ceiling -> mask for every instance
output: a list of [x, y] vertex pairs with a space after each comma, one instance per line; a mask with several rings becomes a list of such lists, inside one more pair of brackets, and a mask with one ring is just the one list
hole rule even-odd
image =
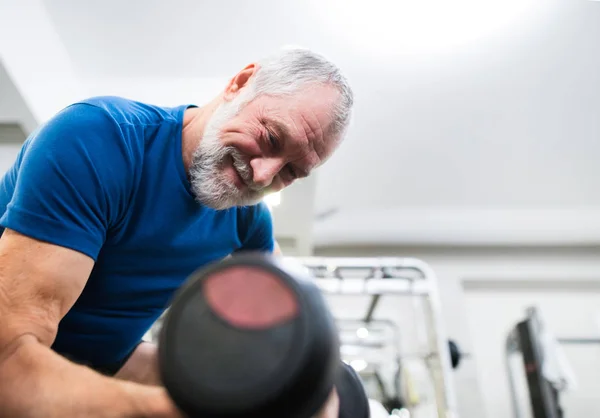
[[316, 0], [300, 1], [257, 0], [246, 1], [150, 0], [83, 2], [75, 0], [45, 1], [46, 7], [72, 57], [74, 66], [82, 76], [120, 76], [217, 77], [232, 73], [258, 57], [286, 43], [299, 44], [321, 50], [335, 51], [335, 44], [324, 35], [324, 29], [313, 10]]
[[316, 210], [397, 207], [584, 207], [600, 205], [600, 117], [600, 3], [588, 1], [530, 0], [431, 2], [373, 0], [369, 2], [330, 0], [290, 1], [265, 0], [243, 1], [142, 0], [90, 2], [56, 0], [44, 2], [77, 72], [83, 80], [152, 77], [170, 78], [229, 77], [248, 62], [284, 44], [300, 44], [327, 54], [345, 70], [355, 88], [356, 111], [349, 137], [334, 158], [320, 170], [316, 198]]

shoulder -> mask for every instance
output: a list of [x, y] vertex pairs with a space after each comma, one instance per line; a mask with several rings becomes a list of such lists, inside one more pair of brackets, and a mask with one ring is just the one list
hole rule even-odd
[[82, 105], [87, 105], [95, 108], [103, 112], [117, 124], [132, 125], [153, 125], [168, 122], [177, 122], [176, 115], [178, 108], [173, 108], [163, 107], [126, 98], [117, 96], [96, 96], [78, 102], [73, 106]]
[[104, 179], [121, 175], [131, 175], [138, 162], [142, 145], [138, 145], [133, 136], [117, 122], [111, 113], [102, 108], [86, 102], [79, 102], [66, 107], [45, 123], [28, 138], [23, 157], [26, 166], [30, 168], [34, 165], [67, 173], [72, 177], [79, 175], [84, 179], [91, 173]]
[[62, 145], [77, 144], [84, 148], [100, 147], [105, 148], [117, 147], [126, 154], [139, 154], [138, 149], [144, 146], [144, 128], [150, 125], [177, 124], [179, 108], [164, 108], [115, 96], [98, 96], [79, 101], [64, 108], [42, 126], [32, 137], [33, 143], [53, 143], [58, 142]]
[[61, 110], [31, 135], [28, 140], [28, 151], [44, 149], [58, 155], [69, 154], [75, 152], [97, 151], [103, 149], [108, 151], [123, 147], [125, 136], [117, 120], [106, 110], [85, 102], [79, 102], [71, 105]]

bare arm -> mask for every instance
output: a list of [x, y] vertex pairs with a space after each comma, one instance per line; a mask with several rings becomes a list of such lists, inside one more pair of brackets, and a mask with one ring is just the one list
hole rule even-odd
[[161, 386], [158, 357], [158, 348], [154, 343], [148, 342], [141, 342], [136, 348], [122, 368], [116, 373], [115, 377], [119, 379], [140, 383], [148, 385]]
[[74, 364], [52, 351], [50, 347], [56, 336], [58, 324], [80, 295], [94, 264], [92, 259], [78, 252], [32, 239], [6, 229], [0, 240], [0, 410], [8, 416], [15, 417], [174, 417], [179, 416], [163, 388], [147, 386], [103, 376], [86, 367]]

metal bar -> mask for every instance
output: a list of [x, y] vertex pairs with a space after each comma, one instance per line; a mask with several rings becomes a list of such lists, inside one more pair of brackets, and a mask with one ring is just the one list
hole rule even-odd
[[293, 259], [298, 261], [308, 267], [325, 267], [338, 266], [352, 268], [414, 268], [421, 270], [423, 264], [420, 260], [412, 258], [384, 257], [294, 257]]
[[363, 320], [367, 323], [371, 322], [375, 310], [378, 304], [378, 303], [381, 296], [382, 295], [377, 294], [373, 295], [366, 314]]
[[516, 387], [514, 370], [510, 363], [512, 355], [516, 352], [518, 352], [518, 336], [515, 329], [509, 333], [506, 341], [505, 352], [505, 365], [507, 370], [509, 389], [513, 411], [513, 418], [522, 418], [522, 416], [518, 401], [518, 395]]
[[360, 348], [375, 349], [382, 349], [386, 347], [386, 342], [380, 341], [363, 341], [359, 339], [354, 339], [350, 340], [342, 339], [340, 343], [344, 346], [348, 346]]
[[431, 356], [428, 357], [429, 367], [435, 389], [437, 409], [439, 418], [453, 417], [457, 408], [455, 404], [454, 392], [451, 380], [451, 364], [450, 355], [447, 344], [446, 334], [442, 330], [441, 324], [437, 320], [437, 309], [434, 302], [431, 297], [426, 300], [424, 308], [426, 320], [430, 326], [425, 327], [429, 347], [431, 347]]
[[[423, 274], [425, 279], [429, 297], [425, 299], [425, 306], [426, 318], [428, 322], [427, 330], [431, 346], [433, 346], [435, 351], [435, 355], [432, 359], [435, 364], [432, 370], [438, 406], [438, 415], [442, 418], [453, 418], [458, 416], [458, 405], [452, 375], [451, 361], [450, 354], [448, 347], [448, 339], [444, 324], [441, 308], [441, 302], [438, 290], [437, 277], [431, 268], [425, 263], [416, 259], [410, 259], [405, 262], [410, 264], [411, 266], [420, 270]], [[417, 285], [421, 281], [417, 281], [412, 284]]]
[[[348, 329], [347, 326], [354, 324], [354, 328], [357, 325], [367, 327], [379, 326], [381, 330], [387, 329], [392, 331], [392, 347], [394, 347], [396, 372], [394, 376], [393, 388], [394, 392], [393, 394], [397, 399], [401, 399], [400, 383], [401, 356], [399, 352], [401, 344], [400, 339], [400, 330], [397, 322], [387, 319], [373, 319], [369, 322], [359, 319], [342, 319], [338, 320], [339, 329]], [[368, 364], [375, 366], [384, 366], [379, 355], [377, 355], [377, 360], [370, 359]], [[346, 343], [342, 339], [344, 347], [356, 347]], [[368, 339], [372, 340], [372, 336]], [[364, 343], [363, 339], [360, 343]], [[383, 347], [376, 347], [379, 348], [385, 348]]]
[[372, 330], [376, 332], [382, 332], [387, 329], [391, 329], [395, 327], [393, 321], [386, 322], [374, 319], [369, 322], [364, 321], [363, 319], [339, 318], [336, 317], [336, 321], [338, 325], [342, 329], [346, 330], [355, 331], [361, 328], [366, 328], [370, 331]]
[[596, 345], [600, 344], [600, 338], [558, 338], [557, 340], [560, 344], [571, 345]]
[[[378, 278], [382, 277], [391, 278], [399, 278], [407, 280], [423, 279], [423, 272], [420, 270], [418, 260], [410, 258], [354, 258], [334, 257], [330, 258], [316, 257], [293, 258], [293, 261], [302, 263], [315, 277], [326, 278], [344, 278], [344, 272], [351, 273], [355, 273], [361, 270], [365, 270], [364, 274], [364, 278]], [[293, 257], [288, 257], [291, 261]]]
[[370, 279], [366, 280], [356, 279], [350, 279], [346, 280], [331, 278], [313, 278], [315, 284], [324, 292], [336, 294], [357, 294], [374, 295], [378, 294], [417, 295], [421, 295], [425, 296], [429, 295], [429, 287], [427, 283], [423, 281], [412, 283], [411, 281], [399, 279]]
[[523, 360], [528, 381], [530, 397], [535, 417], [538, 418], [563, 418], [563, 412], [559, 400], [559, 391], [544, 375], [542, 370], [545, 359], [544, 357], [553, 353], [546, 353], [542, 342], [540, 336], [544, 328], [544, 322], [537, 307], [530, 307], [526, 310], [528, 318], [517, 324], [517, 329], [519, 333], [520, 347], [523, 356]]
[[354, 326], [359, 325], [367, 326], [368, 325], [384, 325], [389, 327], [397, 331], [399, 331], [397, 323], [391, 320], [387, 319], [376, 319], [372, 320], [368, 323], [361, 319], [347, 318], [339, 318], [337, 320], [341, 326], [351, 325], [354, 324]]

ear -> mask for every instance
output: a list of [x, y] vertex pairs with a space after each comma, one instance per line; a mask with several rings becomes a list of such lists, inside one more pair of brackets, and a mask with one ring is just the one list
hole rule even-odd
[[253, 63], [248, 65], [231, 79], [227, 85], [224, 92], [223, 96], [226, 101], [230, 101], [234, 99], [242, 88], [243, 88], [247, 85], [258, 69], [258, 65]]

